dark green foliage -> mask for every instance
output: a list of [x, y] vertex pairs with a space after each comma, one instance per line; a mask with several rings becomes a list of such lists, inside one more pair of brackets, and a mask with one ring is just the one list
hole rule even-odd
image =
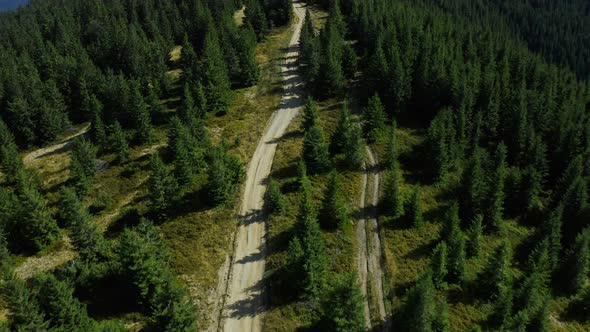
[[420, 200], [420, 190], [417, 186], [413, 191], [411, 196], [407, 203], [407, 205], [404, 209], [405, 215], [409, 223], [415, 227], [420, 227], [423, 225], [424, 221], [422, 213], [422, 208]]
[[207, 189], [209, 193], [212, 204], [217, 205], [225, 204], [232, 200], [241, 182], [245, 175], [244, 167], [237, 157], [229, 154], [224, 146], [213, 148], [211, 155], [208, 169], [209, 181], [207, 185]]
[[560, 260], [562, 249], [562, 236], [561, 232], [562, 222], [562, 209], [563, 208], [559, 207], [553, 211], [550, 216], [545, 223], [544, 228], [544, 233], [547, 239], [549, 247], [550, 263], [549, 263], [551, 271], [555, 271], [558, 267]]
[[65, 282], [57, 280], [52, 274], [42, 274], [34, 278], [34, 283], [39, 292], [38, 296], [41, 310], [43, 311], [49, 323], [49, 328], [58, 330], [69, 331], [79, 330], [90, 331], [94, 329], [95, 323], [87, 314], [85, 306], [77, 299], [73, 295], [74, 289]]
[[[319, 70], [314, 92], [319, 92], [326, 96], [330, 96], [337, 95], [343, 92], [346, 82], [342, 66], [342, 50], [344, 43], [341, 35], [344, 31], [339, 25], [343, 24], [342, 18], [338, 11], [331, 11], [326, 24], [320, 33], [319, 39], [320, 45], [320, 53]], [[336, 12], [340, 16], [335, 15]]]
[[512, 255], [512, 251], [510, 243], [507, 241], [503, 241], [501, 245], [497, 248], [491, 257], [489, 263], [480, 276], [480, 282], [488, 294], [491, 299], [498, 299], [499, 305], [506, 305], [512, 302], [512, 280], [513, 280], [511, 267]]
[[447, 259], [448, 255], [446, 242], [442, 240], [435, 248], [433, 252], [430, 265], [431, 265], [432, 277], [434, 285], [439, 289], [444, 287], [448, 272], [447, 265]]
[[302, 123], [302, 128], [305, 133], [311, 128], [318, 125], [318, 121], [319, 117], [318, 108], [316, 103], [312, 97], [308, 97], [306, 101], [304, 106], [302, 118], [303, 118]]
[[267, 189], [266, 198], [267, 206], [270, 214], [275, 215], [281, 215], [285, 213], [286, 207], [279, 183], [275, 180], [271, 178], [269, 181]]
[[463, 283], [465, 278], [466, 253], [465, 244], [466, 240], [458, 222], [453, 222], [446, 227], [451, 227], [448, 236], [448, 259], [449, 281], [456, 283]]
[[482, 224], [483, 219], [481, 215], [476, 215], [473, 219], [467, 233], [467, 252], [470, 257], [480, 257], [482, 252], [483, 230], [483, 222]]
[[329, 146], [325, 141], [322, 129], [318, 125], [311, 127], [306, 131], [304, 136], [303, 151], [303, 159], [304, 159], [308, 169], [312, 173], [322, 173], [328, 171], [331, 166], [331, 162], [329, 152]]
[[365, 331], [366, 326], [365, 322], [363, 302], [363, 297], [357, 283], [357, 276], [353, 273], [347, 273], [338, 277], [334, 286], [331, 287], [324, 305], [329, 331], [340, 331], [344, 332]]
[[74, 140], [73, 147], [70, 168], [70, 175], [74, 186], [79, 196], [84, 196], [87, 192], [91, 182], [96, 172], [97, 165], [96, 156], [96, 148], [88, 141], [83, 138]]
[[192, 183], [195, 176], [205, 169], [205, 155], [209, 146], [209, 141], [207, 131], [203, 124], [202, 119], [197, 119], [193, 117], [189, 117], [186, 125], [177, 117], [173, 117], [170, 122], [170, 129], [168, 133], [168, 144], [172, 152], [175, 168], [175, 175], [179, 183], [184, 185]]
[[2, 172], [5, 174], [10, 182], [15, 182], [19, 172], [23, 169], [22, 161], [12, 133], [5, 123], [0, 119], [0, 163]]
[[432, 325], [432, 332], [450, 332], [451, 329], [448, 306], [446, 299], [442, 299], [436, 306], [436, 310]]
[[347, 202], [343, 195], [343, 192], [340, 183], [339, 177], [337, 172], [333, 171], [330, 175], [321, 213], [321, 224], [324, 228], [333, 230], [337, 228], [344, 229], [350, 226], [351, 222]]
[[252, 27], [256, 34], [257, 39], [260, 41], [264, 39], [267, 34], [269, 30], [269, 25], [264, 9], [261, 4], [259, 0], [248, 0], [245, 11], [245, 19]]
[[48, 325], [37, 301], [34, 295], [28, 287], [25, 281], [14, 276], [10, 276], [2, 283], [2, 293], [5, 300], [10, 311], [9, 317], [11, 330], [18, 331], [42, 331], [47, 329]]
[[[349, 132], [352, 125], [350, 110], [348, 108], [347, 104], [345, 104], [340, 112], [336, 129], [334, 133], [331, 138], [330, 151], [334, 154], [341, 153], [345, 152], [345, 149], [347, 145]], [[315, 119], [314, 123], [318, 121]], [[304, 112], [304, 116], [306, 115]]]
[[394, 167], [386, 171], [385, 175], [384, 184], [383, 194], [381, 203], [388, 213], [397, 218], [404, 214], [404, 203], [405, 203], [403, 195], [401, 191], [400, 178], [400, 172], [399, 168], [396, 163]]
[[126, 162], [130, 156], [130, 151], [125, 134], [121, 126], [117, 120], [109, 127], [110, 137], [110, 145], [112, 150], [116, 153], [118, 161], [122, 163]]
[[207, 111], [214, 114], [221, 113], [228, 113], [232, 98], [232, 93], [230, 89], [231, 85], [228, 74], [226, 64], [223, 57], [223, 53], [220, 47], [218, 38], [214, 31], [211, 31], [206, 34], [201, 61], [201, 79], [207, 102]]
[[444, 183], [447, 179], [448, 174], [453, 168], [460, 148], [457, 141], [456, 136], [455, 121], [453, 116], [453, 112], [449, 109], [445, 109], [437, 114], [431, 123], [428, 133], [428, 140], [433, 161], [433, 175], [436, 180]]
[[435, 319], [435, 301], [434, 303], [435, 288], [432, 279], [432, 273], [428, 270], [417, 282], [414, 288], [409, 292], [408, 299], [403, 310], [403, 325], [408, 330], [424, 332], [428, 332], [432, 331], [432, 326]]
[[25, 249], [31, 249], [36, 251], [41, 250], [51, 244], [58, 239], [59, 231], [57, 224], [51, 215], [44, 198], [32, 184], [20, 184], [17, 191], [18, 199], [20, 204], [20, 208], [18, 214], [18, 221], [16, 226], [21, 247]]
[[364, 151], [364, 146], [362, 136], [362, 130], [359, 125], [353, 124], [349, 129], [347, 136], [347, 143], [344, 152], [345, 157], [345, 161], [348, 167], [352, 169], [358, 170], [362, 166], [365, 154]]
[[149, 182], [149, 189], [150, 207], [159, 219], [165, 219], [167, 211], [175, 200], [177, 196], [177, 183], [170, 173], [166, 166], [162, 161], [158, 153], [152, 154], [150, 163], [151, 167], [151, 176]]
[[178, 112], [181, 119], [185, 121], [190, 118], [195, 116], [196, 111], [191, 89], [189, 84], [185, 82], [182, 99], [182, 104]]
[[239, 55], [240, 69], [241, 67], [239, 78], [240, 78], [241, 86], [247, 87], [255, 85], [258, 81], [260, 75], [260, 71], [256, 59], [255, 49], [256, 45], [256, 35], [251, 25], [247, 23], [241, 30], [242, 37], [238, 39], [237, 48]]
[[346, 78], [350, 79], [354, 78], [355, 75], [358, 69], [358, 57], [353, 47], [349, 43], [345, 43], [342, 50], [342, 69], [344, 74]]
[[89, 105], [91, 117], [91, 125], [90, 134], [93, 142], [102, 150], [106, 148], [108, 143], [108, 139], [105, 125], [103, 119], [103, 107], [99, 100], [92, 94], [89, 101]]
[[504, 199], [504, 184], [506, 173], [506, 154], [507, 154], [505, 145], [500, 144], [496, 151], [494, 163], [494, 173], [491, 180], [490, 186], [489, 201], [487, 211], [485, 215], [486, 217], [486, 224], [492, 229], [496, 231], [502, 230], [503, 221]]
[[182, 47], [181, 56], [181, 66], [183, 70], [183, 78], [185, 83], [194, 83], [197, 79], [198, 69], [197, 56], [193, 46], [190, 42], [187, 36], [185, 35]]
[[398, 159], [398, 150], [396, 138], [396, 133], [397, 125], [395, 120], [394, 120], [391, 127], [391, 134], [389, 143], [387, 147], [387, 158], [385, 162], [385, 167], [391, 170], [397, 167]]
[[464, 174], [462, 181], [463, 185], [462, 192], [463, 199], [461, 200], [462, 206], [462, 210], [467, 218], [472, 218], [479, 214], [483, 214], [487, 192], [487, 182], [485, 176], [485, 166], [486, 156], [483, 150], [479, 149], [476, 149], [470, 162]]
[[72, 243], [79, 253], [81, 258], [85, 261], [93, 261], [101, 255], [105, 255], [106, 245], [105, 241], [96, 224], [91, 219], [89, 214], [80, 201], [75, 191], [65, 186], [61, 191], [61, 204], [59, 212], [60, 219], [71, 231]]
[[566, 265], [569, 271], [569, 278], [568, 289], [571, 294], [580, 294], [586, 286], [588, 275], [590, 272], [590, 229], [586, 229], [577, 236], [568, 261]]
[[379, 96], [377, 94], [370, 98], [367, 106], [365, 107], [363, 115], [364, 117], [364, 124], [365, 132], [369, 142], [373, 142], [380, 137], [385, 127], [385, 121], [386, 117], [384, 107]]
[[303, 260], [304, 252], [301, 243], [297, 235], [290, 240], [289, 245], [287, 250], [286, 269], [289, 276], [289, 284], [292, 289], [297, 292], [303, 288], [303, 283], [300, 277], [304, 272], [303, 269]]
[[131, 85], [131, 94], [129, 104], [130, 109], [129, 111], [134, 121], [134, 126], [136, 130], [136, 138], [139, 143], [144, 144], [151, 143], [153, 136], [153, 131], [150, 114], [148, 110], [143, 97], [141, 93], [139, 84], [136, 83]]

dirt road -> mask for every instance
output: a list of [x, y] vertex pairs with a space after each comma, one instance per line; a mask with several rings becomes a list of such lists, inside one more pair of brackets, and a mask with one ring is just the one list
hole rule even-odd
[[[379, 226], [376, 217], [376, 209], [379, 199], [380, 176], [376, 168], [376, 162], [371, 150], [367, 146], [368, 163], [365, 163], [365, 170], [363, 178], [363, 190], [360, 203], [361, 210], [365, 212], [357, 224], [357, 241], [359, 246], [357, 256], [357, 266], [359, 273], [359, 283], [363, 294], [366, 300], [364, 307], [365, 316], [368, 330], [377, 329], [389, 331], [389, 320], [386, 313], [384, 298], [383, 277], [383, 272], [381, 267], [382, 257], [382, 250]], [[369, 199], [371, 204], [366, 204]], [[373, 317], [371, 317], [371, 313], [374, 313]], [[369, 197], [366, 196], [369, 191]], [[369, 175], [371, 178], [369, 182]]]
[[66, 151], [70, 148], [73, 141], [78, 137], [86, 133], [90, 128], [90, 124], [87, 124], [76, 131], [70, 135], [66, 137], [59, 143], [53, 145], [38, 149], [29, 153], [24, 156], [23, 161], [24, 165], [28, 165], [38, 160], [45, 156], [55, 153], [59, 152]]
[[228, 331], [261, 331], [261, 316], [264, 310], [264, 283], [263, 276], [265, 269], [266, 243], [266, 226], [264, 217], [262, 212], [267, 180], [269, 176], [279, 138], [284, 134], [290, 122], [298, 113], [303, 103], [303, 97], [301, 91], [303, 80], [298, 74], [297, 68], [298, 48], [298, 42], [304, 15], [303, 5], [299, 2], [294, 2], [294, 12], [298, 20], [281, 68], [283, 79], [284, 95], [279, 109], [274, 112], [250, 162], [247, 173], [246, 184], [240, 212], [240, 223], [237, 230], [234, 248], [234, 255], [230, 263], [225, 293], [225, 302], [222, 307], [217, 330]]

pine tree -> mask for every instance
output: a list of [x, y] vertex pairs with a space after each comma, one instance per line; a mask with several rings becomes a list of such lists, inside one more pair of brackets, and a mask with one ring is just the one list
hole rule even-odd
[[319, 72], [318, 82], [316, 82], [317, 90], [322, 91], [326, 96], [338, 95], [343, 91], [346, 83], [342, 67], [342, 51], [343, 43], [342, 38], [338, 29], [337, 23], [331, 15], [326, 25], [320, 34], [321, 48], [321, 54]]
[[457, 283], [462, 283], [465, 281], [466, 263], [465, 237], [458, 224], [459, 223], [453, 223], [448, 239], [449, 247], [448, 261], [449, 271], [449, 281]]
[[207, 98], [203, 87], [201, 83], [197, 82], [193, 89], [194, 103], [196, 114], [198, 118], [203, 118], [205, 115], [208, 109], [207, 102]]
[[385, 127], [385, 121], [386, 117], [383, 104], [382, 105], [381, 100], [376, 93], [374, 96], [370, 98], [367, 106], [364, 110], [364, 114], [365, 132], [369, 141], [369, 142], [373, 142], [379, 138], [383, 131]]
[[259, 41], [264, 40], [269, 30], [269, 24], [262, 5], [259, 0], [249, 0], [245, 12], [245, 18], [247, 21], [253, 28]]
[[449, 332], [451, 331], [449, 314], [448, 309], [448, 305], [446, 299], [442, 298], [436, 306], [436, 310], [432, 325], [432, 332]]
[[345, 43], [342, 50], [342, 69], [346, 78], [350, 79], [354, 78], [355, 75], [358, 70], [358, 57], [354, 49], [350, 43]]
[[344, 229], [349, 226], [351, 222], [346, 201], [342, 194], [342, 190], [337, 172], [333, 171], [330, 175], [326, 193], [324, 198], [321, 216], [321, 225], [326, 229], [335, 229], [337, 228]]
[[168, 210], [175, 198], [177, 187], [175, 180], [170, 174], [166, 166], [162, 161], [158, 153], [154, 153], [151, 157], [151, 175], [149, 185], [150, 206], [152, 210], [160, 220], [166, 218], [166, 211]]
[[[331, 138], [330, 149], [331, 153], [335, 154], [344, 152], [347, 144], [347, 138], [350, 128], [352, 125], [350, 112], [348, 108], [347, 104], [345, 104], [340, 112], [336, 129], [334, 133]], [[314, 122], [318, 122], [315, 119]]]
[[304, 253], [301, 242], [298, 236], [294, 236], [290, 241], [287, 251], [286, 268], [287, 272], [289, 276], [289, 282], [288, 284], [292, 290], [298, 292], [303, 289], [303, 284], [301, 278], [304, 272], [303, 265], [303, 259]]
[[156, 91], [153, 88], [149, 90], [148, 100], [149, 108], [149, 114], [151, 119], [158, 119], [158, 118], [163, 111], [163, 108], [160, 102], [159, 97]]
[[71, 229], [71, 236], [73, 244], [80, 254], [81, 258], [85, 261], [94, 261], [99, 255], [104, 255], [106, 248], [106, 243], [96, 224], [92, 221], [88, 211], [84, 208], [75, 191], [65, 186], [61, 191], [61, 195], [62, 199], [59, 213], [61, 221]]
[[435, 289], [432, 280], [432, 273], [428, 271], [423, 275], [422, 275], [412, 290], [410, 290], [404, 310], [404, 318], [403, 323], [408, 330], [426, 332], [432, 331], [432, 326], [435, 316], [435, 305], [434, 301]]
[[464, 174], [464, 177], [462, 181], [464, 187], [463, 191], [464, 195], [462, 211], [465, 211], [465, 217], [472, 218], [478, 214], [482, 214], [484, 206], [484, 201], [486, 196], [487, 190], [484, 168], [485, 155], [481, 149], [476, 149], [467, 169]]
[[317, 105], [312, 97], [308, 97], [305, 103], [302, 118], [303, 118], [302, 125], [302, 129], [305, 133], [311, 128], [317, 126], [318, 124], [319, 115]]
[[21, 239], [22, 246], [28, 249], [39, 251], [50, 245], [57, 240], [59, 233], [59, 229], [56, 222], [52, 217], [50, 212], [42, 195], [32, 185], [22, 184], [17, 190], [20, 205], [18, 229], [19, 235]]
[[91, 117], [91, 127], [90, 134], [93, 141], [101, 150], [105, 149], [108, 143], [108, 139], [102, 115], [103, 111], [103, 107], [99, 100], [93, 95], [90, 98], [89, 104]]
[[255, 50], [256, 46], [256, 35], [251, 25], [247, 23], [241, 30], [242, 38], [238, 39], [237, 47], [238, 51], [241, 70], [240, 71], [240, 80], [242, 86], [247, 87], [255, 85], [258, 81], [260, 74], [260, 72], [256, 58]]
[[399, 168], [396, 163], [394, 167], [386, 172], [385, 175], [382, 203], [382, 206], [395, 218], [403, 216], [404, 212], [404, 199], [403, 195], [401, 191], [400, 180]]
[[551, 213], [549, 218], [546, 222], [544, 228], [544, 233], [549, 242], [550, 263], [550, 267], [552, 271], [556, 271], [559, 265], [561, 256], [562, 246], [562, 236], [561, 232], [562, 224], [562, 218], [563, 208], [560, 206]]
[[318, 126], [313, 126], [307, 130], [304, 136], [303, 151], [303, 159], [304, 159], [309, 171], [313, 173], [322, 173], [330, 169], [331, 165], [330, 157], [328, 149], [329, 148], [325, 141], [322, 129]]
[[446, 241], [443, 241], [436, 246], [432, 255], [431, 262], [432, 278], [435, 286], [439, 289], [444, 287], [448, 272], [447, 267], [447, 255], [448, 257]]
[[232, 98], [231, 85], [227, 70], [227, 66], [224, 60], [222, 51], [219, 44], [219, 41], [214, 31], [209, 31], [205, 38], [203, 53], [201, 60], [201, 79], [207, 102], [207, 111], [214, 114], [223, 113], [228, 113]]
[[274, 215], [281, 215], [285, 213], [286, 207], [283, 196], [280, 186], [277, 181], [271, 178], [269, 181], [267, 190], [266, 199], [269, 212]]
[[[304, 271], [303, 278], [304, 289], [306, 297], [314, 301], [318, 301], [325, 289], [328, 258], [326, 255], [325, 243], [313, 207], [300, 217], [301, 231], [301, 245], [303, 249], [303, 262], [302, 266]], [[303, 202], [302, 206], [305, 207], [312, 203], [309, 194], [304, 194]]]
[[432, 166], [434, 178], [440, 183], [444, 183], [447, 179], [449, 172], [454, 166], [457, 153], [456, 153], [459, 148], [455, 138], [456, 134], [454, 117], [453, 112], [449, 109], [444, 109], [435, 116], [430, 125], [428, 133], [428, 140], [430, 148], [430, 152], [433, 158]]
[[211, 154], [209, 165], [209, 182], [207, 186], [207, 189], [210, 195], [211, 201], [215, 206], [225, 204], [231, 200], [238, 187], [238, 185], [244, 176], [243, 166], [238, 159], [233, 156], [229, 155], [223, 146], [215, 148], [214, 149]]
[[74, 141], [71, 160], [70, 171], [71, 177], [78, 195], [83, 196], [87, 193], [89, 186], [96, 172], [96, 148], [88, 141], [83, 138], [79, 138]]
[[35, 277], [34, 283], [39, 291], [38, 296], [41, 308], [48, 319], [51, 329], [67, 331], [81, 330], [90, 331], [94, 329], [95, 325], [94, 321], [89, 317], [85, 307], [80, 301], [73, 296], [74, 290], [67, 283], [58, 280], [51, 274], [45, 273]]
[[487, 266], [481, 274], [482, 288], [489, 292], [489, 297], [492, 299], [504, 300], [508, 301], [509, 297], [512, 302], [512, 273], [511, 269], [512, 251], [510, 243], [505, 240], [496, 250]]
[[180, 118], [187, 122], [191, 117], [195, 116], [196, 110], [195, 112], [195, 107], [191, 89], [188, 83], [185, 83], [183, 92], [182, 103], [181, 107], [179, 109], [179, 114]]
[[193, 46], [188, 39], [188, 38], [185, 34], [184, 38], [181, 55], [181, 66], [183, 70], [183, 79], [185, 83], [192, 83], [197, 81], [198, 70], [197, 57]]
[[420, 190], [418, 186], [414, 190], [410, 199], [408, 202], [408, 206], [404, 208], [407, 220], [415, 227], [421, 227], [424, 223], [422, 213], [422, 209], [420, 201]]
[[130, 109], [129, 111], [132, 116], [134, 120], [134, 124], [136, 131], [136, 139], [142, 144], [152, 143], [151, 142], [153, 138], [153, 130], [150, 115], [140, 90], [140, 87], [138, 83], [134, 83], [131, 87], [131, 94], [129, 103]]
[[501, 231], [503, 222], [504, 198], [504, 184], [506, 172], [506, 157], [507, 151], [504, 144], [500, 144], [497, 148], [495, 156], [494, 174], [490, 185], [489, 202], [486, 217], [486, 222], [490, 227], [496, 231]]
[[574, 245], [570, 254], [569, 262], [567, 265], [570, 271], [569, 274], [570, 275], [568, 288], [571, 294], [580, 294], [585, 289], [589, 273], [590, 273], [590, 228], [588, 228], [577, 235]]
[[345, 161], [347, 165], [350, 169], [357, 170], [362, 166], [364, 157], [363, 148], [364, 148], [362, 138], [362, 130], [357, 124], [350, 126], [347, 137], [347, 142], [346, 147], [344, 151], [345, 157]]
[[467, 246], [468, 246], [467, 252], [470, 257], [480, 257], [482, 251], [483, 223], [482, 224], [483, 218], [481, 215], [476, 215], [473, 219], [467, 235], [468, 242]]
[[112, 149], [116, 154], [119, 162], [122, 163], [126, 162], [130, 156], [130, 151], [125, 134], [121, 126], [117, 120], [110, 127], [110, 134], [111, 140], [110, 144]]
[[385, 163], [385, 167], [391, 170], [395, 168], [398, 162], [398, 150], [396, 138], [396, 133], [397, 125], [395, 119], [392, 124], [389, 145], [388, 143], [387, 150], [387, 158]]
[[12, 331], [45, 331], [48, 327], [48, 322], [45, 321], [44, 316], [34, 295], [27, 286], [26, 281], [11, 275], [2, 285], [2, 289], [3, 297], [7, 304], [9, 310], [10, 326]]
[[359, 288], [356, 275], [352, 273], [347, 273], [338, 277], [334, 285], [328, 294], [326, 303], [324, 305], [330, 331], [355, 332], [365, 331], [366, 326], [365, 322], [363, 302], [363, 297]]

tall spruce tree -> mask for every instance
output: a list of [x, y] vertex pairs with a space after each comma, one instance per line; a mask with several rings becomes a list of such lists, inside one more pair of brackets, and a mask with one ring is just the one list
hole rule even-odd
[[91, 121], [91, 125], [90, 134], [93, 141], [99, 148], [101, 150], [106, 149], [108, 143], [108, 139], [104, 122], [103, 117], [103, 106], [101, 102], [95, 97], [97, 96], [92, 95], [89, 102]]
[[506, 159], [507, 151], [504, 143], [497, 146], [494, 163], [494, 172], [489, 186], [490, 188], [488, 207], [486, 213], [486, 222], [490, 228], [496, 231], [501, 231], [503, 223], [504, 197], [504, 184], [506, 173]]
[[174, 200], [176, 195], [177, 185], [175, 180], [171, 175], [166, 166], [161, 159], [158, 153], [152, 154], [150, 163], [152, 172], [149, 183], [149, 187], [150, 207], [159, 219], [164, 219], [166, 216], [166, 212]]
[[3, 296], [7, 304], [9, 310], [10, 328], [14, 331], [43, 331], [48, 329], [49, 322], [45, 321], [45, 317], [33, 292], [28, 287], [26, 281], [15, 276], [10, 276], [1, 284]]
[[431, 265], [433, 283], [439, 289], [444, 287], [448, 272], [447, 265], [447, 257], [448, 255], [446, 242], [442, 240], [435, 248], [433, 252], [430, 265]]
[[214, 114], [223, 113], [228, 113], [232, 98], [231, 85], [228, 74], [226, 65], [216, 32], [213, 30], [207, 32], [204, 43], [203, 54], [201, 60], [201, 79], [207, 102], [207, 111]]
[[304, 132], [305, 132], [311, 128], [318, 125], [319, 118], [318, 107], [316, 103], [312, 97], [307, 97], [306, 101], [304, 106], [302, 118], [303, 118], [302, 124], [302, 128]]
[[480, 215], [476, 215], [473, 219], [469, 228], [467, 232], [467, 254], [471, 257], [480, 257], [482, 252], [483, 232], [483, 217]]
[[322, 173], [327, 171], [331, 168], [331, 163], [328, 144], [325, 141], [322, 129], [317, 125], [308, 129], [304, 135], [303, 152], [303, 159], [304, 159], [308, 169], [312, 173]]
[[134, 120], [134, 125], [136, 132], [135, 137], [139, 143], [144, 144], [150, 143], [153, 139], [153, 131], [150, 114], [148, 110], [140, 89], [139, 83], [135, 83], [131, 85], [131, 93], [129, 103], [130, 110], [129, 111]]
[[334, 171], [330, 175], [328, 185], [323, 203], [323, 206], [321, 212], [321, 225], [327, 229], [335, 229], [337, 228], [344, 229], [350, 225], [350, 217], [346, 201], [343, 195], [338, 173]]
[[434, 320], [435, 306], [434, 300], [435, 292], [435, 288], [432, 279], [432, 271], [428, 271], [423, 275], [421, 276], [413, 289], [409, 291], [408, 299], [403, 310], [403, 324], [406, 329], [415, 331], [428, 332], [432, 331], [432, 325]]
[[34, 186], [30, 184], [21, 184], [17, 190], [18, 199], [20, 204], [19, 214], [19, 221], [17, 225], [18, 232], [22, 246], [26, 249], [38, 251], [43, 249], [55, 242], [58, 238], [59, 233], [59, 229], [56, 222], [51, 215], [44, 198]]
[[590, 228], [587, 228], [576, 236], [575, 242], [570, 254], [569, 262], [567, 263], [567, 267], [569, 270], [569, 280], [568, 289], [571, 294], [580, 294], [586, 287], [589, 273], [590, 275]]
[[409, 223], [415, 227], [419, 227], [423, 226], [424, 222], [422, 212], [421, 200], [420, 195], [420, 191], [419, 187], [415, 187], [406, 207], [404, 209], [405, 214], [407, 219]]
[[362, 137], [362, 129], [358, 125], [354, 124], [349, 129], [347, 135], [347, 143], [344, 152], [345, 157], [345, 161], [347, 165], [350, 169], [356, 170], [360, 169], [363, 163], [364, 155], [364, 147]]
[[88, 141], [83, 138], [79, 138], [74, 141], [70, 167], [70, 174], [74, 186], [79, 196], [84, 196], [87, 192], [91, 182], [96, 172], [97, 165], [96, 158], [96, 148]]
[[345, 104], [340, 112], [336, 129], [334, 133], [331, 138], [330, 148], [330, 152], [334, 154], [345, 152], [345, 148], [347, 145], [347, 140], [349, 131], [351, 126], [352, 126], [350, 110], [348, 108], [347, 104]]
[[401, 183], [399, 168], [396, 163], [393, 168], [389, 169], [385, 174], [384, 186], [382, 199], [381, 204], [394, 218], [398, 218], [404, 214], [404, 205], [405, 201], [401, 189], [400, 181]]
[[221, 205], [229, 202], [233, 197], [237, 189], [240, 182], [244, 176], [243, 164], [234, 156], [227, 153], [225, 146], [215, 147], [211, 154], [209, 166], [209, 181], [207, 185], [207, 189], [210, 195], [211, 201], [214, 205]]
[[385, 121], [386, 117], [384, 107], [379, 96], [376, 94], [370, 98], [367, 107], [365, 107], [363, 115], [364, 115], [365, 132], [370, 143], [378, 139], [381, 135], [385, 127]]
[[330, 331], [355, 332], [365, 331], [366, 326], [363, 303], [363, 297], [361, 292], [357, 283], [357, 276], [353, 273], [347, 273], [338, 277], [334, 285], [330, 290], [324, 305]]
[[121, 163], [127, 162], [130, 156], [130, 151], [125, 134], [119, 122], [115, 121], [109, 128], [111, 140], [110, 145], [112, 150], [116, 153], [118, 161]]

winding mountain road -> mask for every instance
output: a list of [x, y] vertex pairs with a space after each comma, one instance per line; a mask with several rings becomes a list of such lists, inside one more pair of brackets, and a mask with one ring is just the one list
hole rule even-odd
[[264, 311], [264, 284], [263, 275], [265, 270], [266, 246], [266, 228], [265, 217], [262, 212], [266, 187], [266, 182], [270, 174], [273, 161], [278, 142], [285, 132], [289, 124], [298, 113], [303, 104], [302, 88], [304, 81], [298, 74], [298, 42], [305, 11], [301, 2], [294, 2], [294, 10], [297, 20], [284, 61], [281, 66], [281, 72], [283, 76], [283, 96], [280, 107], [271, 117], [262, 138], [259, 142], [248, 168], [244, 193], [240, 213], [240, 220], [234, 244], [234, 253], [227, 267], [229, 273], [224, 286], [224, 302], [221, 306], [220, 317], [209, 330], [257, 332], [261, 330], [262, 323], [261, 317]]

